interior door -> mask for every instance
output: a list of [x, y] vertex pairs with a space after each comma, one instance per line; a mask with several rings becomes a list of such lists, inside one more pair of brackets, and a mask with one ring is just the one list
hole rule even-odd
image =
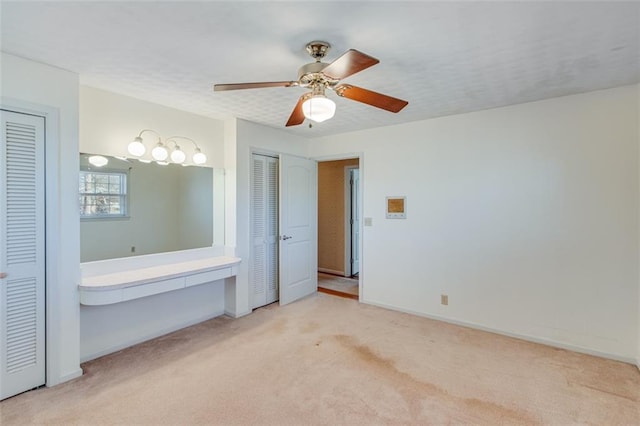
[[251, 183], [251, 235], [252, 243], [250, 261], [250, 281], [252, 292], [252, 308], [263, 306], [278, 300], [278, 158], [256, 154], [252, 154]]
[[351, 169], [351, 227], [351, 275], [355, 275], [359, 273], [359, 228], [360, 230], [359, 217], [359, 169]]
[[45, 324], [44, 320], [45, 284], [44, 205], [44, 118], [30, 115], [0, 110], [1, 135], [0, 140], [0, 400], [41, 385], [45, 384]]
[[280, 304], [284, 305], [294, 301], [317, 291], [317, 161], [281, 154], [280, 159], [280, 296]]

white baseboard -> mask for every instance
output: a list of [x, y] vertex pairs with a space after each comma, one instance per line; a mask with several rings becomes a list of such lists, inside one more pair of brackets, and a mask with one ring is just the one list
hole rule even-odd
[[84, 371], [80, 368], [79, 368], [69, 373], [61, 376], [54, 381], [53, 382], [49, 381], [44, 385], [47, 387], [52, 387], [60, 384], [74, 379], [82, 376]]
[[238, 314], [232, 311], [225, 310], [223, 314], [232, 318], [239, 318], [241, 317], [249, 314], [252, 313], [252, 310], [246, 311], [242, 313]]
[[457, 320], [437, 315], [427, 314], [411, 310], [405, 309], [379, 302], [367, 300], [359, 300], [363, 303], [387, 309], [406, 313], [435, 320], [479, 330], [515, 338], [571, 351], [613, 360], [635, 365], [640, 369], [640, 361], [633, 358], [618, 355], [564, 343], [548, 339], [510, 332], [486, 326], [471, 322]]
[[[97, 352], [81, 356], [80, 362], [83, 363], [121, 350], [135, 345], [173, 332], [217, 317], [222, 315], [225, 313], [221, 311], [210, 314], [188, 321], [181, 323], [141, 336], [135, 338], [118, 344], [114, 346], [101, 350]], [[82, 374], [82, 370], [80, 370], [80, 374]]]
[[344, 276], [345, 276], [345, 272], [343, 271], [339, 271], [326, 268], [320, 268], [319, 266], [318, 271], [319, 272], [335, 275]]

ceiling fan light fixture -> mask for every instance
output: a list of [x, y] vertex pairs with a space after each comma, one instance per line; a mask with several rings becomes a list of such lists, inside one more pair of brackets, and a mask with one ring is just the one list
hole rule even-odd
[[333, 117], [336, 109], [336, 103], [322, 94], [318, 95], [313, 95], [303, 102], [302, 107], [304, 116], [310, 120], [317, 122], [323, 122]]

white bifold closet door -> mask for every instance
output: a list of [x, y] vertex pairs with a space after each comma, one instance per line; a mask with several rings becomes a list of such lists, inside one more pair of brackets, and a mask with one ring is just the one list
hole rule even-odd
[[250, 279], [252, 295], [252, 309], [269, 304], [278, 300], [278, 208], [278, 158], [256, 154], [252, 154], [251, 179], [251, 218], [250, 231], [252, 244], [251, 248]]
[[44, 204], [45, 200], [44, 181], [44, 118], [30, 115], [0, 110], [1, 133], [0, 146], [0, 400], [41, 385], [45, 384], [45, 275]]

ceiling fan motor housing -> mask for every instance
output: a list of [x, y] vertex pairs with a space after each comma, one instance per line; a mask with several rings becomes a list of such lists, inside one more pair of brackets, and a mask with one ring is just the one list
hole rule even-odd
[[317, 84], [322, 84], [329, 85], [331, 81], [327, 76], [322, 73], [322, 70], [330, 64], [319, 62], [314, 62], [302, 66], [298, 71], [298, 81], [301, 86], [305, 87], [309, 86], [313, 86]]

